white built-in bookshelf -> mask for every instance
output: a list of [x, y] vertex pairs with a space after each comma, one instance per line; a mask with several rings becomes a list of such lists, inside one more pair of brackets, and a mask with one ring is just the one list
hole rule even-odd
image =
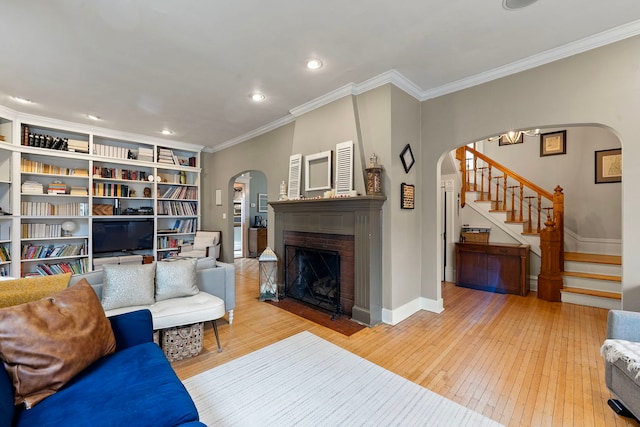
[[[0, 106], [0, 251], [0, 274], [15, 277], [39, 274], [54, 274], [67, 271], [75, 273], [92, 270], [93, 258], [131, 254], [152, 256], [157, 260], [176, 253], [180, 245], [191, 242], [200, 223], [200, 160], [201, 146], [130, 134], [24, 114]], [[144, 235], [143, 249], [94, 253], [94, 230], [141, 221], [152, 225], [152, 236]]]

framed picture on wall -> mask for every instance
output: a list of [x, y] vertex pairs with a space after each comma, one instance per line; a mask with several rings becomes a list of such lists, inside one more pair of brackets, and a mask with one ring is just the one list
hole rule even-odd
[[415, 205], [415, 186], [411, 184], [401, 183], [401, 209], [414, 209]]
[[566, 130], [561, 131], [546, 133], [540, 135], [540, 157], [555, 155], [566, 154]]
[[612, 183], [621, 182], [622, 178], [622, 159], [621, 148], [616, 149], [612, 149], [597, 151], [595, 151], [595, 184], [606, 183]]
[[266, 193], [259, 193], [257, 194], [258, 200], [258, 206], [257, 208], [258, 212], [268, 212], [268, 205], [267, 207], [268, 202], [268, 198]]

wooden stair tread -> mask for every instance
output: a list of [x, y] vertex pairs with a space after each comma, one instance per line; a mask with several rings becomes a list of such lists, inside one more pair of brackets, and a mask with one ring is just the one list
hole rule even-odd
[[610, 281], [621, 282], [621, 276], [608, 275], [592, 273], [588, 273], [568, 271], [564, 271], [561, 275], [582, 278], [600, 280], [605, 280]]
[[504, 213], [512, 212], [510, 211], [512, 210], [492, 209], [490, 210], [489, 211], [489, 212]]
[[567, 261], [585, 262], [602, 264], [621, 265], [621, 256], [590, 253], [566, 252], [564, 254], [564, 260]]
[[512, 223], [515, 224], [522, 224], [526, 222], [524, 220], [520, 221], [522, 220], [507, 220], [503, 222], [510, 224]]
[[529, 235], [538, 236], [539, 234], [539, 233], [535, 231], [530, 231], [532, 232], [521, 232], [521, 235]]
[[565, 287], [560, 290], [566, 292], [585, 295], [621, 300], [621, 294], [617, 293], [602, 291], [587, 289]]

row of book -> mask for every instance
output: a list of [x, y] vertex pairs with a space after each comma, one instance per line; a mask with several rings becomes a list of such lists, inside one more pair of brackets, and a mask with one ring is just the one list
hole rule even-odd
[[163, 201], [158, 201], [157, 206], [157, 215], [197, 215], [197, 202], [185, 202]]
[[46, 202], [41, 202], [21, 201], [21, 215], [28, 216], [89, 216], [89, 207], [88, 203], [81, 202], [57, 204], [54, 204]]
[[197, 200], [198, 196], [197, 191], [197, 187], [172, 186], [164, 192], [159, 198], [174, 199], [182, 199]]
[[124, 184], [104, 183], [98, 183], [94, 182], [92, 189], [92, 195], [96, 196], [119, 197], [130, 197], [130, 193], [129, 186]]
[[108, 145], [104, 144], [94, 143], [93, 148], [94, 154], [99, 156], [116, 158], [123, 159], [133, 159], [133, 154], [131, 150], [125, 147]]
[[22, 125], [22, 139], [21, 144], [25, 146], [37, 147], [42, 148], [66, 151], [68, 150], [68, 138], [55, 137], [50, 135], [37, 134], [30, 131], [29, 125]]
[[27, 244], [22, 246], [21, 259], [25, 260], [34, 259], [75, 256], [82, 255], [87, 255], [87, 248], [85, 243], [77, 243], [79, 244], [49, 245], [35, 245]]
[[67, 139], [67, 151], [73, 152], [88, 153], [89, 153], [89, 143], [88, 141], [73, 139]]
[[42, 162], [27, 159], [23, 157], [21, 160], [21, 172], [26, 173], [35, 173], [59, 175], [76, 176], [88, 176], [88, 169], [78, 168], [69, 168], [47, 164]]
[[172, 229], [176, 230], [177, 233], [195, 233], [197, 226], [197, 219], [180, 219], [176, 220]]
[[62, 231], [61, 224], [30, 223], [22, 223], [22, 238], [46, 238], [59, 237], [62, 235]]
[[79, 274], [85, 273], [89, 271], [89, 267], [88, 258], [81, 258], [73, 261], [56, 263], [54, 264], [46, 264], [42, 263], [36, 265], [34, 273], [27, 274], [26, 276], [41, 275], [43, 276], [48, 275], [62, 274], [66, 273]]
[[93, 178], [102, 178], [123, 180], [142, 181], [147, 181], [147, 172], [139, 170], [133, 170], [117, 168], [104, 167], [93, 165]]
[[9, 251], [4, 245], [0, 245], [0, 261], [4, 262], [11, 261], [11, 257]]
[[[183, 245], [187, 243], [185, 239], [177, 238], [167, 236], [163, 236], [158, 238], [158, 249], [167, 249], [178, 248]], [[188, 242], [191, 243], [193, 242]]]

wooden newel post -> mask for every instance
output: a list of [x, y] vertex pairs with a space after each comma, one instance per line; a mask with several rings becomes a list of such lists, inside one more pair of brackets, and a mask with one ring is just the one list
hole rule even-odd
[[561, 261], [562, 236], [555, 224], [554, 220], [548, 217], [545, 223], [545, 229], [541, 230], [540, 235], [541, 259], [541, 264], [540, 273], [538, 277], [538, 298], [548, 301], [561, 301], [561, 290], [563, 286], [560, 259]]
[[462, 186], [460, 193], [460, 204], [463, 209], [466, 203], [466, 194], [468, 182], [467, 178], [466, 161], [466, 148], [463, 146], [456, 149], [456, 159], [460, 161], [461, 180]]

